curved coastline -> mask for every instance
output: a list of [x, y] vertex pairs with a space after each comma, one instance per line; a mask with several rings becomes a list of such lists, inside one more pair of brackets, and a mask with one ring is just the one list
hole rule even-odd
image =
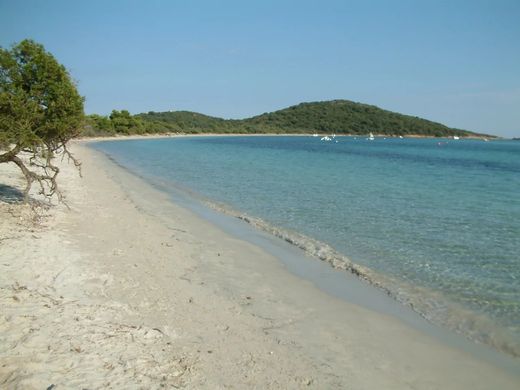
[[307, 255], [323, 262], [335, 270], [346, 272], [380, 290], [393, 299], [409, 308], [426, 320], [436, 325], [457, 333], [473, 342], [485, 344], [501, 352], [516, 358], [520, 357], [520, 343], [516, 340], [505, 330], [496, 326], [489, 318], [465, 308], [458, 304], [449, 301], [443, 296], [425, 287], [414, 286], [401, 280], [397, 280], [351, 260], [348, 256], [337, 251], [328, 244], [307, 236], [301, 233], [275, 226], [257, 217], [242, 213], [224, 204], [215, 202], [191, 191], [190, 196], [213, 210], [240, 220], [303, 251]]
[[[325, 243], [299, 233], [272, 225], [260, 218], [239, 212], [228, 205], [212, 200], [190, 189], [183, 187], [177, 183], [157, 181], [141, 175], [130, 170], [105, 152], [100, 150], [104, 154], [115, 164], [150, 183], [159, 189], [171, 195], [173, 191], [219, 213], [232, 217], [291, 245], [313, 258], [325, 263], [335, 270], [346, 272], [380, 290], [396, 301], [412, 310], [424, 319], [438, 326], [443, 327], [477, 343], [484, 344], [502, 353], [516, 358], [520, 357], [520, 343], [516, 340], [505, 330], [496, 326], [489, 318], [449, 301], [440, 294], [423, 287], [414, 286], [404, 282], [379, 273], [372, 269], [354, 262], [347, 256], [337, 251], [329, 245]], [[113, 141], [109, 139], [104, 141]]]

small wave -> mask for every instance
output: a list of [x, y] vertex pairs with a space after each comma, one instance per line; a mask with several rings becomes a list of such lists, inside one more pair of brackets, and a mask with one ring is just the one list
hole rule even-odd
[[300, 249], [310, 256], [325, 262], [337, 270], [348, 272], [381, 290], [400, 303], [407, 306], [429, 322], [445, 327], [475, 342], [485, 344], [497, 350], [515, 357], [520, 357], [520, 341], [507, 329], [499, 326], [491, 319], [483, 314], [472, 311], [460, 305], [449, 301], [442, 293], [423, 287], [418, 286], [380, 274], [372, 269], [356, 263], [327, 244], [294, 231], [274, 226], [258, 217], [254, 217], [236, 211], [225, 205], [202, 199], [203, 204], [216, 211], [239, 219], [258, 229], [278, 238]]
[[452, 303], [445, 294], [425, 287], [414, 285], [402, 280], [397, 280], [365, 266], [356, 263], [346, 256], [325, 243], [297, 232], [274, 226], [258, 217], [253, 217], [237, 211], [226, 205], [215, 202], [190, 189], [169, 180], [142, 174], [130, 169], [108, 153], [96, 148], [105, 155], [115, 164], [129, 172], [149, 182], [157, 188], [167, 193], [178, 193], [183, 197], [202, 203], [207, 207], [216, 211], [239, 219], [249, 224], [253, 227], [280, 239], [300, 249], [310, 256], [325, 262], [335, 269], [340, 271], [349, 272], [357, 277], [378, 288], [397, 301], [411, 309], [430, 322], [444, 327], [462, 335], [470, 340], [490, 346], [502, 352], [515, 357], [520, 357], [520, 348], [519, 329], [500, 326], [494, 320], [483, 314], [468, 309], [459, 304]]

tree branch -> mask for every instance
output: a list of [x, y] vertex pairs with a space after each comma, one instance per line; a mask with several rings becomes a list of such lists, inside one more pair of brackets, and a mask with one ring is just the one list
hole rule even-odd
[[59, 190], [56, 178], [59, 172], [59, 168], [53, 165], [50, 161], [51, 157], [48, 157], [47, 164], [51, 169], [53, 173], [48, 173], [48, 171], [44, 170], [45, 174], [39, 174], [28, 169], [24, 162], [17, 156], [13, 156], [11, 160], [20, 168], [26, 180], [27, 184], [24, 193], [24, 201], [28, 203], [29, 193], [34, 181], [38, 181], [40, 188], [40, 193], [46, 197], [50, 197], [55, 194], [57, 195], [59, 200], [62, 201], [62, 195]]
[[14, 146], [14, 148], [2, 154], [0, 154], [0, 163], [5, 163], [11, 161], [13, 161], [13, 157], [15, 156], [21, 151], [22, 147], [18, 144]]

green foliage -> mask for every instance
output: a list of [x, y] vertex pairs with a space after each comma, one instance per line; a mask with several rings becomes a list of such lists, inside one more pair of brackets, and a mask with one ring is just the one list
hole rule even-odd
[[[28, 190], [32, 181], [37, 180], [42, 186], [42, 192], [46, 192], [42, 184], [49, 180], [50, 190], [47, 194], [55, 192], [57, 187], [54, 179], [58, 171], [52, 164], [51, 160], [57, 150], [66, 149], [66, 143], [78, 134], [83, 122], [83, 99], [79, 94], [67, 71], [50, 53], [46, 52], [43, 46], [31, 40], [24, 40], [9, 50], [0, 48], [0, 148], [4, 150], [0, 157], [0, 162], [14, 162], [19, 166], [28, 181]], [[32, 153], [32, 165], [45, 170], [41, 175], [29, 170], [17, 156], [22, 151]]]
[[151, 121], [147, 122], [143, 121], [139, 116], [133, 116], [126, 110], [118, 111], [114, 109], [109, 116], [101, 116], [96, 114], [88, 115], [81, 135], [86, 137], [93, 136], [113, 136], [120, 135], [143, 134], [150, 134], [178, 132], [180, 127], [167, 124], [155, 123]]
[[118, 110], [113, 110], [109, 117], [115, 132], [118, 134], [141, 134], [144, 132], [143, 125], [142, 121], [137, 117], [132, 116], [127, 110], [117, 111]]
[[86, 116], [85, 127], [83, 130], [82, 135], [114, 135], [115, 133], [114, 127], [112, 123], [108, 117], [102, 116], [95, 114]]
[[[437, 137], [478, 135], [467, 131], [451, 128], [441, 124], [412, 116], [404, 115], [381, 109], [375, 106], [352, 102], [345, 100], [336, 100], [325, 102], [303, 103], [292, 107], [242, 120], [227, 120], [187, 111], [150, 112], [133, 116], [141, 121], [141, 127], [138, 128], [141, 133], [162, 133], [166, 132], [175, 133], [272, 133], [283, 134], [306, 133], [367, 134], [371, 132], [377, 134], [393, 136], [419, 135]], [[138, 131], [129, 130], [134, 134]], [[116, 133], [126, 133], [121, 130]]]
[[441, 124], [418, 118], [387, 111], [374, 106], [343, 100], [337, 100], [326, 102], [304, 103], [271, 113], [264, 114], [248, 119], [247, 121], [262, 128], [270, 128], [292, 132], [310, 133], [363, 134], [372, 133], [388, 135], [416, 135], [435, 136], [468, 135], [469, 133], [462, 130], [450, 128]]
[[23, 148], [35, 148], [45, 145], [53, 145], [67, 141], [76, 135], [83, 119], [83, 99], [78, 93], [74, 84], [65, 68], [57, 62], [53, 56], [44, 49], [42, 45], [30, 40], [24, 40], [10, 50], [0, 49], [0, 130], [2, 145], [15, 144]]
[[159, 113], [150, 112], [146, 114], [139, 114], [138, 116], [146, 123], [154, 123], [156, 127], [160, 126], [169, 125], [169, 128], [178, 132], [187, 133], [222, 133], [237, 132], [238, 128], [234, 125], [232, 120], [226, 120], [193, 112], [185, 111], [171, 111]]
[[167, 126], [178, 126], [183, 133], [268, 133], [289, 134], [293, 133], [364, 134], [373, 133], [392, 136], [418, 135], [439, 137], [456, 135], [461, 136], [475, 135], [475, 133], [447, 127], [441, 124], [416, 117], [404, 115], [381, 109], [375, 106], [352, 102], [344, 99], [324, 102], [304, 103], [277, 111], [241, 120], [224, 120], [186, 111], [142, 114], [138, 115], [145, 123], [145, 128], [150, 123], [154, 123], [154, 127]]

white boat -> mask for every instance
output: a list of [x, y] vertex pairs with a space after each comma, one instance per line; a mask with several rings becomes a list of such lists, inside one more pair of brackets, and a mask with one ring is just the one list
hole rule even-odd
[[325, 136], [321, 138], [321, 141], [330, 141], [333, 140], [329, 137], [327, 136]]
[[318, 137], [318, 135], [319, 134], [315, 133], [314, 132], [313, 137]]
[[454, 141], [455, 140], [459, 140], [461, 138], [458, 136], [453, 136]]
[[372, 132], [370, 132], [369, 135], [370, 136], [366, 139], [369, 140], [375, 140], [375, 138]]

